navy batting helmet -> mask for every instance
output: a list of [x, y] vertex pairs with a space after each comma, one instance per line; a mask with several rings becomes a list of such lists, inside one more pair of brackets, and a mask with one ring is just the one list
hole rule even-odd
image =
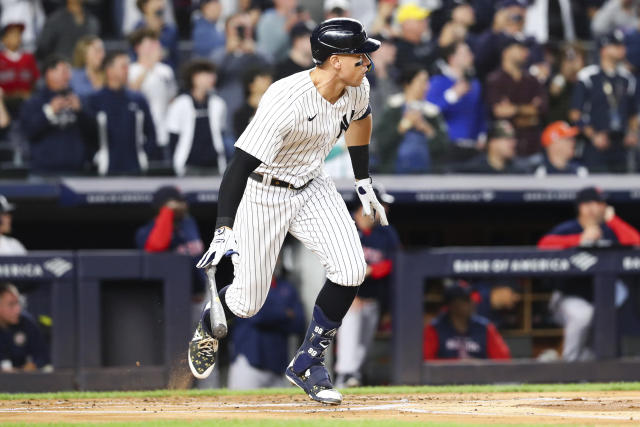
[[320, 65], [333, 54], [365, 54], [373, 64], [368, 54], [376, 50], [381, 46], [379, 41], [368, 37], [363, 25], [358, 20], [347, 18], [334, 18], [323, 21], [315, 28], [310, 37], [313, 60], [315, 64]]

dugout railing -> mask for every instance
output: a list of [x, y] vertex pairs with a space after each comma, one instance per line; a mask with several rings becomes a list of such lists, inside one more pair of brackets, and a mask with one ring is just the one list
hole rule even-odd
[[32, 252], [25, 256], [0, 256], [0, 281], [13, 282], [22, 288], [47, 288], [49, 299], [41, 305], [51, 319], [50, 334], [50, 350], [54, 373], [22, 373], [0, 374], [0, 391], [7, 392], [23, 391], [27, 392], [77, 389], [84, 390], [149, 389], [167, 387], [172, 369], [184, 358], [185, 348], [191, 329], [191, 289], [193, 261], [189, 256], [174, 254], [147, 254], [142, 251], [92, 251]]
[[[615, 294], [615, 282], [618, 276], [640, 274], [640, 249], [577, 249], [558, 251], [543, 251], [528, 247], [484, 247], [480, 248], [443, 248], [401, 252], [397, 256], [392, 295], [393, 320], [392, 325], [392, 381], [396, 384], [508, 382], [640, 380], [640, 360], [615, 360], [617, 349]], [[516, 361], [504, 363], [478, 362], [465, 365], [457, 363], [425, 363], [422, 356], [423, 340], [423, 298], [427, 279], [446, 278], [564, 277], [571, 276], [591, 277], [593, 281], [594, 299], [593, 345], [597, 360], [593, 362], [575, 363], [543, 363], [528, 361]]]

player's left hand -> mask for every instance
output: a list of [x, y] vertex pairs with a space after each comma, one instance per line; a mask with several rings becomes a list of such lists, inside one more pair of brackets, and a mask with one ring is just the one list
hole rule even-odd
[[384, 226], [388, 225], [385, 209], [377, 199], [372, 186], [372, 179], [370, 178], [355, 181], [356, 192], [363, 206], [363, 212], [365, 216], [372, 216], [375, 221], [376, 214], [377, 214], [380, 224]]

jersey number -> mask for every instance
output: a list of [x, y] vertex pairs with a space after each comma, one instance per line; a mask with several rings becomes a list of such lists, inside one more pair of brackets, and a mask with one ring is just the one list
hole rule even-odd
[[351, 112], [351, 116], [348, 120], [346, 113], [343, 117], [340, 126], [339, 134], [337, 135], [336, 139], [340, 138], [340, 137], [344, 131], [345, 132], [348, 128], [351, 120], [352, 120], [356, 110], [352, 110]]

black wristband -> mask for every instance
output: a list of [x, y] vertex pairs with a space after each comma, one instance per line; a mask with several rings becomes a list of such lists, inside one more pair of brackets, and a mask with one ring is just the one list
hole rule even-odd
[[369, 145], [349, 146], [348, 148], [351, 159], [353, 171], [355, 176], [356, 180], [365, 179], [369, 177]]
[[225, 227], [232, 228], [234, 223], [234, 219], [230, 217], [218, 217], [216, 221], [215, 228], [216, 229], [220, 228], [221, 227]]

